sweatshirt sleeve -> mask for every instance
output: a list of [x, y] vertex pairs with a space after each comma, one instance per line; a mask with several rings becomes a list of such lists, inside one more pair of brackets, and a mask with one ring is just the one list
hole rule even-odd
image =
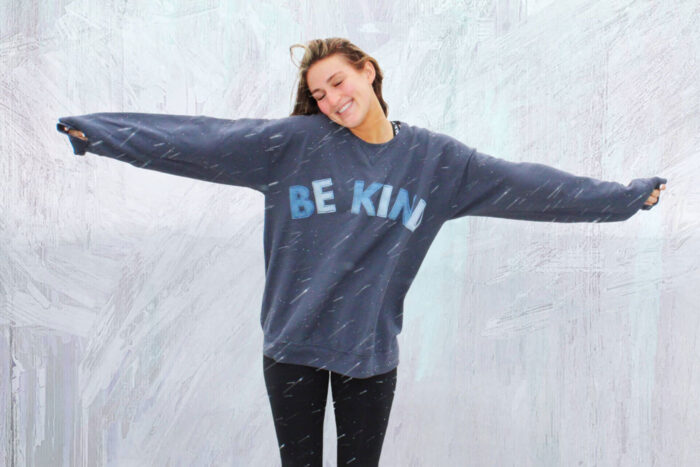
[[232, 120], [203, 116], [138, 113], [94, 113], [85, 115], [60, 117], [56, 130], [67, 134], [68, 129], [78, 129], [86, 135], [87, 141], [68, 135], [75, 155], [83, 155], [88, 152], [126, 162], [137, 167], [218, 183], [248, 187], [265, 192], [271, 179], [271, 165], [290, 134], [290, 118], [272, 119], [243, 118]]
[[450, 219], [466, 216], [484, 216], [535, 221], [566, 222], [607, 222], [624, 221], [641, 209], [648, 210], [657, 204], [649, 206], [644, 204], [654, 189], [667, 182], [665, 178], [657, 177], [633, 179], [627, 186], [616, 182], [575, 175], [540, 163], [524, 162], [511, 162], [481, 153], [464, 145], [467, 150], [460, 153], [467, 158], [449, 205]]

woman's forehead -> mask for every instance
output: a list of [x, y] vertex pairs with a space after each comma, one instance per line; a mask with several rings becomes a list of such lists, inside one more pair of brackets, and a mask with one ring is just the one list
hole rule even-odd
[[314, 91], [316, 86], [320, 86], [325, 82], [329, 82], [337, 74], [341, 74], [348, 71], [350, 68], [348, 64], [342, 59], [333, 60], [337, 56], [333, 56], [319, 61], [312, 65], [307, 73], [307, 81], [312, 92]]
[[324, 75], [322, 76], [317, 76], [325, 79], [327, 77], [338, 71], [346, 71], [351, 68], [347, 61], [342, 57], [336, 54], [327, 57], [316, 62], [310, 67], [309, 71], [313, 71], [316, 75]]

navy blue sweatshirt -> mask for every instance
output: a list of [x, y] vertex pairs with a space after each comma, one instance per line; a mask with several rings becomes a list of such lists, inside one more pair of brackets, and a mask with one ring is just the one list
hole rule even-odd
[[265, 195], [264, 231], [265, 285], [260, 321], [264, 335], [263, 353], [278, 361], [327, 369], [361, 379], [390, 371], [400, 363], [397, 336], [402, 328], [403, 300], [434, 238], [445, 221], [469, 215], [552, 222], [613, 222], [626, 220], [641, 209], [651, 209], [643, 203], [665, 179], [658, 177], [633, 179], [628, 185], [571, 174], [539, 163], [511, 162], [484, 154], [451, 137], [402, 122], [398, 133], [388, 143], [371, 144], [355, 136], [351, 131], [320, 114], [272, 119], [241, 118], [233, 120], [199, 116], [135, 113], [98, 113], [58, 118], [57, 130], [78, 129], [87, 136], [88, 142], [69, 136], [75, 154], [92, 153], [127, 162], [134, 166], [212, 182], [252, 188]]

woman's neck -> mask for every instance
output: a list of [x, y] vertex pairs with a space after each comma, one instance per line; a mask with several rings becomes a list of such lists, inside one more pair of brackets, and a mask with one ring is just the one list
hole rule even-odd
[[390, 141], [394, 136], [392, 123], [386, 117], [377, 99], [374, 99], [372, 108], [361, 125], [349, 129], [353, 134], [364, 141], [373, 144], [381, 144]]

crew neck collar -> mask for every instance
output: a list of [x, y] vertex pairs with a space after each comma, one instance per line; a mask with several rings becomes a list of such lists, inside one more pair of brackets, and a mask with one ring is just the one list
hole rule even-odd
[[407, 136], [410, 125], [401, 120], [392, 120], [399, 123], [400, 127], [400, 131], [389, 141], [382, 143], [370, 143], [356, 136], [349, 128], [339, 124], [332, 120], [322, 113], [315, 114], [323, 118], [331, 127], [334, 130], [333, 133], [344, 137], [352, 145], [359, 149], [365, 156], [368, 162], [373, 165], [381, 159], [381, 155], [400, 144]]
[[392, 139], [383, 143], [371, 143], [364, 140], [354, 134], [349, 128], [337, 123], [329, 119], [327, 120], [334, 125], [352, 141], [357, 145], [365, 149], [373, 152], [378, 151], [382, 151], [392, 146], [402, 139], [407, 131], [405, 131], [407, 126], [406, 123], [400, 120], [393, 120], [399, 123], [400, 127], [400, 131], [395, 135], [393, 135]]

